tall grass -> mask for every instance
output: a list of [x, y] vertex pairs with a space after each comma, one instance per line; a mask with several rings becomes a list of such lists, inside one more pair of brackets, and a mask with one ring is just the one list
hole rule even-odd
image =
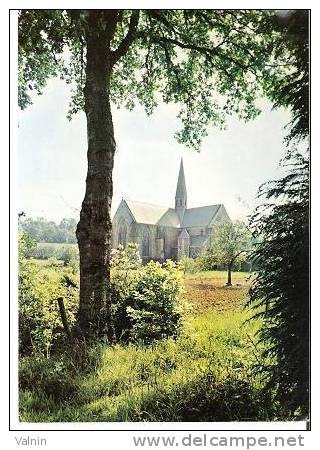
[[69, 350], [48, 360], [33, 357], [22, 359], [20, 367], [20, 408], [21, 420], [29, 422], [92, 421], [217, 421], [270, 420], [281, 417], [281, 412], [272, 399], [272, 392], [264, 392], [264, 383], [253, 370], [261, 357], [261, 350], [255, 341], [255, 333], [259, 326], [258, 322], [243, 324], [249, 312], [237, 311], [220, 313], [211, 310], [196, 317], [190, 316], [186, 322], [184, 332], [177, 340], [169, 339], [150, 346], [126, 345], [89, 347], [74, 343]]

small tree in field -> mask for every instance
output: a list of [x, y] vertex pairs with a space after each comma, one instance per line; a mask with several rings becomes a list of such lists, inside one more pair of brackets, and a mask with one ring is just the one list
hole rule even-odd
[[228, 271], [228, 276], [227, 285], [231, 286], [232, 284], [231, 275], [234, 265], [244, 261], [248, 252], [252, 246], [252, 236], [246, 225], [240, 221], [229, 222], [225, 221], [216, 224], [213, 229], [212, 236], [211, 247], [207, 252], [206, 257], [214, 264], [221, 264], [226, 266]]

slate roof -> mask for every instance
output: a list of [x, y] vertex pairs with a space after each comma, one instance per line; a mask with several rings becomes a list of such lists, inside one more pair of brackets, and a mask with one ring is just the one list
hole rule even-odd
[[190, 246], [193, 247], [202, 247], [207, 237], [205, 236], [191, 236], [190, 242]]
[[217, 213], [221, 205], [210, 205], [208, 206], [198, 207], [194, 208], [186, 209], [184, 214], [183, 221], [181, 227], [205, 227], [209, 225], [213, 218]]
[[135, 221], [139, 223], [164, 226], [168, 226], [178, 228], [207, 227], [217, 213], [221, 205], [213, 205], [201, 207], [186, 209], [183, 218], [182, 224], [180, 224], [179, 217], [175, 209], [141, 202], [124, 200], [126, 203]]
[[157, 224], [161, 226], [168, 226], [178, 228], [180, 227], [180, 222], [179, 217], [175, 209], [171, 208], [168, 208], [167, 212], [163, 215]]
[[138, 223], [165, 226], [175, 227], [179, 227], [179, 219], [177, 214], [175, 210], [171, 208], [141, 202], [125, 200], [126, 203], [133, 216], [134, 220]]

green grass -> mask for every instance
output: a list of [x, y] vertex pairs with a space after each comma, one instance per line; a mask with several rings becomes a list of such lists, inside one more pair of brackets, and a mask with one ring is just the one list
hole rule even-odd
[[61, 260], [57, 260], [56, 258], [46, 259], [39, 259], [34, 258], [30, 259], [30, 264], [40, 271], [45, 270], [55, 270], [55, 269], [63, 266], [64, 262]]
[[63, 260], [66, 254], [70, 254], [74, 257], [78, 257], [78, 248], [77, 244], [61, 243], [37, 243], [36, 247], [29, 252], [29, 256], [30, 256], [36, 259], [45, 260], [51, 258], [55, 258], [59, 260]]
[[216, 313], [212, 311], [190, 319], [186, 324], [184, 334], [177, 340], [166, 340], [150, 347], [129, 345], [112, 347], [100, 346], [85, 350], [77, 349], [77, 356], [60, 355], [47, 360], [24, 359], [21, 363], [20, 378], [21, 385], [20, 406], [21, 420], [29, 422], [91, 421], [175, 421], [270, 420], [275, 413], [270, 397], [262, 391], [263, 383], [253, 372], [253, 365], [259, 362], [259, 352], [254, 341], [258, 323], [242, 324], [248, 316], [247, 312]]
[[[185, 276], [186, 279], [199, 279], [197, 280], [206, 279], [212, 279], [216, 281], [220, 281], [226, 282], [227, 280], [227, 271], [200, 271], [202, 272], [190, 273], [186, 273]], [[243, 282], [241, 283], [246, 282], [247, 279], [252, 276], [252, 274], [248, 272], [232, 272], [232, 282], [234, 283]]]
[[246, 322], [250, 315], [249, 311], [243, 309], [248, 287], [245, 273], [234, 274], [240, 285], [233, 288], [225, 288], [223, 281], [223, 272], [205, 272], [200, 274], [186, 275], [186, 297], [193, 307], [190, 313], [186, 316], [182, 335], [176, 340], [170, 339], [161, 341], [151, 346], [127, 345], [107, 346], [103, 344], [89, 347], [74, 341], [68, 349], [47, 359], [35, 356], [20, 358], [20, 420], [26, 422], [161, 421], [217, 421], [270, 420], [281, 419], [283, 415], [278, 405], [273, 400], [271, 390], [265, 391], [264, 382], [256, 372], [254, 367], [260, 365], [262, 348], [257, 342], [256, 333], [261, 324], [257, 321]]
[[44, 242], [40, 242], [36, 244], [41, 248], [42, 247], [46, 247], [51, 248], [58, 249], [62, 247], [69, 247], [78, 248], [78, 245], [74, 243], [54, 243]]

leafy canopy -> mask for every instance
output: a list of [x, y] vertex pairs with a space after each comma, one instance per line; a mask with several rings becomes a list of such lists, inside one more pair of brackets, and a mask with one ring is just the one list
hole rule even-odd
[[285, 53], [292, 68], [285, 78], [281, 76], [275, 79], [264, 78], [265, 90], [268, 94], [275, 107], [286, 107], [290, 109], [292, 117], [287, 127], [288, 132], [286, 138], [287, 143], [297, 142], [307, 138], [309, 133], [309, 14], [308, 10], [290, 10], [281, 15], [275, 16], [271, 24], [274, 30], [282, 32], [283, 38], [275, 51], [276, 59], [280, 53]]
[[37, 242], [62, 243], [76, 243], [76, 237], [75, 233], [77, 221], [73, 218], [65, 218], [61, 220], [59, 224], [58, 224], [53, 221], [49, 221], [41, 217], [35, 219], [29, 217], [25, 218], [20, 218], [19, 223], [19, 228], [24, 231]]
[[[198, 149], [209, 125], [224, 127], [227, 115], [235, 113], [243, 120], [252, 119], [260, 113], [255, 100], [262, 95], [268, 93], [292, 72], [292, 59], [284, 46], [281, 32], [270, 26], [275, 14], [269, 11], [245, 10], [101, 10], [100, 28], [110, 30], [106, 46], [111, 56], [111, 76], [109, 90], [111, 100], [118, 107], [134, 108], [138, 101], [150, 115], [160, 101], [177, 104], [182, 127], [176, 135], [179, 142]], [[86, 32], [88, 25], [88, 12], [84, 10], [22, 10], [19, 16], [19, 104], [23, 110], [31, 103], [31, 90], [41, 94], [49, 77], [59, 76], [72, 84], [72, 98], [70, 106], [69, 117], [83, 108], [86, 58]]]
[[252, 235], [246, 225], [241, 221], [238, 220], [233, 222], [229, 221], [223, 221], [219, 222], [213, 227], [212, 234], [212, 239], [210, 248], [208, 251], [208, 256], [215, 264], [231, 265], [244, 259], [249, 250], [252, 248]]

